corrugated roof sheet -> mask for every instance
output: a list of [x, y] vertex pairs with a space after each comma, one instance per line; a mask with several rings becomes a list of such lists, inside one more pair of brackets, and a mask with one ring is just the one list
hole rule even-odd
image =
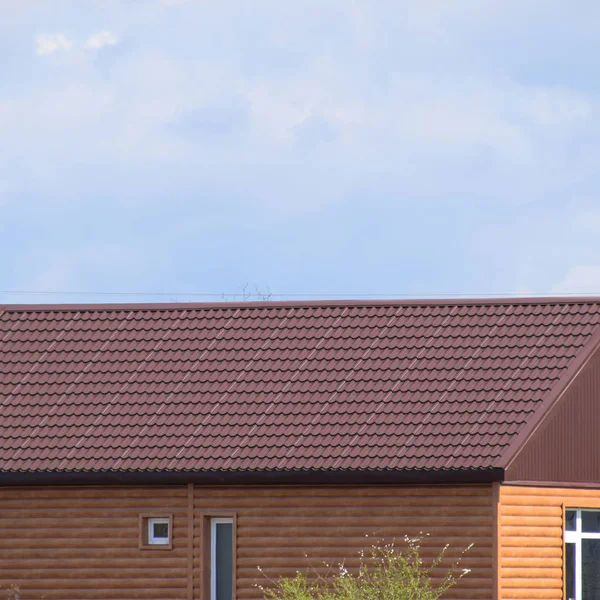
[[590, 339], [600, 320], [600, 301], [553, 301], [286, 303], [43, 307], [7, 306], [0, 315], [0, 471], [143, 470], [205, 471], [395, 469], [486, 469], [496, 466], [502, 453]]

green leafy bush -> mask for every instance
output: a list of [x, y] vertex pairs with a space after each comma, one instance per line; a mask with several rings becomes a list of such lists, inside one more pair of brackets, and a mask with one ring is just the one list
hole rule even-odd
[[370, 550], [370, 556], [365, 557], [364, 551], [360, 553], [360, 564], [357, 570], [350, 572], [342, 563], [324, 576], [316, 572], [297, 572], [295, 577], [272, 579], [269, 586], [260, 586], [266, 600], [438, 600], [463, 577], [469, 573], [469, 569], [460, 569], [460, 562], [464, 553], [471, 548], [472, 544], [463, 551], [458, 560], [445, 569], [442, 564], [448, 548], [447, 544], [427, 565], [420, 556], [423, 536], [411, 538], [404, 537], [404, 548], [397, 548], [394, 543], [382, 545], [373, 545]]

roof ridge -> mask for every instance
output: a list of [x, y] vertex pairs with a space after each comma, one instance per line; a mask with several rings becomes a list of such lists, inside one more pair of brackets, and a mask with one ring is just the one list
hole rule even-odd
[[88, 303], [28, 304], [8, 304], [0, 306], [0, 312], [55, 312], [84, 311], [171, 310], [206, 310], [244, 308], [250, 309], [281, 308], [372, 307], [419, 306], [485, 306], [508, 305], [587, 304], [600, 304], [600, 296], [542, 296], [538, 297], [478, 297], [461, 298], [457, 297], [410, 299], [342, 299], [255, 301], [188, 302], [126, 303]]

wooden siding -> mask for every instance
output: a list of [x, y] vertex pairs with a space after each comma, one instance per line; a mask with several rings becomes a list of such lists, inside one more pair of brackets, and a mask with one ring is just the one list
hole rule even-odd
[[499, 543], [500, 599], [507, 600], [561, 599], [563, 595], [563, 506], [575, 508], [600, 508], [600, 489], [511, 486], [503, 485], [500, 490], [498, 527], [499, 525]]
[[473, 570], [446, 598], [491, 600], [492, 594], [492, 553], [493, 533], [492, 486], [324, 487], [288, 487], [215, 488], [195, 487], [195, 550], [194, 565], [195, 597], [201, 597], [202, 579], [202, 542], [203, 516], [229, 516], [235, 512], [237, 520], [237, 600], [248, 600], [262, 596], [256, 584], [265, 585], [269, 582], [259, 574], [257, 567], [261, 567], [267, 577], [291, 576], [299, 569], [312, 567], [324, 574], [327, 570], [324, 564], [334, 565], [343, 560], [350, 569], [358, 564], [358, 552], [384, 537], [388, 541], [427, 532], [431, 534], [423, 555], [430, 558], [447, 543], [451, 544], [449, 559], [456, 558], [465, 547], [474, 542], [473, 547], [464, 558], [462, 566]]
[[[68, 600], [104, 599], [117, 600], [154, 599], [187, 599], [187, 535], [187, 488], [180, 487], [127, 488], [0, 488], [0, 591], [13, 583], [20, 586], [23, 600], [38, 598]], [[139, 550], [139, 513], [171, 512], [174, 518], [173, 549], [168, 551]]]
[[[294, 574], [296, 570], [311, 566], [325, 573], [324, 561], [333, 565], [344, 559], [348, 567], [356, 566], [359, 552], [382, 538], [389, 541], [424, 532], [430, 533], [423, 555], [430, 558], [447, 543], [452, 544], [447, 558], [454, 559], [468, 544], [475, 543], [461, 565], [473, 571], [446, 597], [464, 600], [489, 600], [492, 596], [493, 501], [492, 486], [438, 486], [309, 487], [299, 486], [257, 487], [116, 487], [0, 488], [0, 598], [9, 584], [20, 585], [23, 600], [42, 598], [68, 600], [202, 599], [207, 578], [202, 572], [202, 516], [235, 516], [237, 527], [237, 600], [250, 600], [261, 596], [255, 585], [268, 583], [257, 571], [259, 565], [269, 577]], [[139, 513], [173, 513], [174, 525], [173, 550], [139, 550]]]

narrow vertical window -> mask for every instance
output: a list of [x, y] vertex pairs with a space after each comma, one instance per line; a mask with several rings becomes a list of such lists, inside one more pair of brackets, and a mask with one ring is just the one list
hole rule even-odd
[[233, 521], [231, 518], [211, 518], [211, 600], [233, 600]]
[[572, 543], [565, 543], [565, 582], [566, 600], [576, 600], [576, 544]]

